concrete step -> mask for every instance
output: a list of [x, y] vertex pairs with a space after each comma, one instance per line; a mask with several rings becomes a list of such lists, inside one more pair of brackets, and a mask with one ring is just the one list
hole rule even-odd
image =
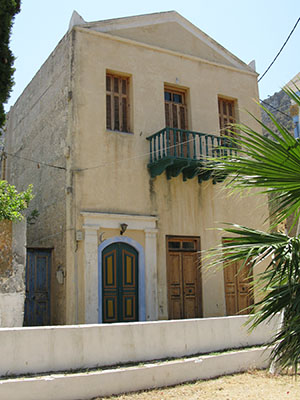
[[153, 388], [169, 386], [195, 380], [207, 379], [223, 375], [245, 371], [252, 368], [262, 369], [267, 368], [269, 364], [270, 350], [265, 347], [258, 347], [228, 352], [180, 359], [169, 361], [158, 361], [151, 363], [143, 363], [130, 366], [125, 366], [75, 373], [55, 373], [47, 375], [18, 377], [13, 379], [0, 379], [0, 400], [6, 400], [89, 400], [93, 398]]

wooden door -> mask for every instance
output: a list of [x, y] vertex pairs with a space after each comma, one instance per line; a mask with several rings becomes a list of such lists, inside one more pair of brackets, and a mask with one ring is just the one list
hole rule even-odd
[[31, 249], [27, 249], [26, 276], [26, 294], [25, 303], [24, 326], [35, 326], [50, 325], [50, 289], [51, 267], [51, 250]]
[[198, 267], [198, 262], [199, 238], [190, 238], [168, 237], [167, 240], [167, 266], [168, 288], [168, 297], [169, 319], [180, 319], [200, 317], [202, 313], [201, 300], [201, 286], [200, 271]]
[[102, 294], [103, 322], [126, 322], [138, 320], [138, 252], [131, 246], [124, 243], [114, 243], [104, 249], [102, 255]]
[[182, 91], [166, 87], [165, 88], [164, 94], [165, 100], [165, 117], [166, 127], [171, 128], [175, 128], [169, 130], [169, 140], [170, 154], [179, 157], [186, 157], [187, 153], [187, 136], [185, 132], [180, 132], [180, 130], [188, 130], [187, 116], [186, 93]]
[[253, 303], [252, 288], [251, 286], [252, 278], [249, 274], [249, 267], [245, 266], [241, 269], [242, 262], [232, 262], [224, 267], [224, 282], [225, 288], [226, 310], [227, 315], [245, 314], [249, 313], [248, 307]]

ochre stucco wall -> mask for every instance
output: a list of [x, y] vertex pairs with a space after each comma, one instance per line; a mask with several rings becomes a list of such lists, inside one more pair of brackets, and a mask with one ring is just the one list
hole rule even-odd
[[[266, 198], [260, 197], [241, 198], [237, 197], [227, 198], [223, 184], [213, 185], [211, 181], [198, 184], [197, 177], [184, 183], [181, 175], [168, 181], [164, 173], [152, 180], [146, 167], [149, 160], [149, 143], [146, 138], [165, 126], [164, 103], [164, 83], [186, 89], [188, 99], [189, 129], [206, 133], [219, 134], [218, 95], [236, 99], [238, 107], [237, 113], [239, 121], [254, 126], [253, 120], [244, 110], [259, 115], [254, 99], [258, 99], [256, 74], [202, 62], [196, 59], [136, 45], [95, 33], [89, 34], [80, 29], [77, 34], [76, 49], [77, 64], [73, 102], [76, 122], [76, 132], [74, 162], [77, 170], [74, 181], [74, 191], [76, 198], [76, 229], [82, 229], [81, 211], [150, 215], [158, 216], [157, 233], [158, 312], [159, 318], [168, 318], [166, 275], [166, 235], [200, 236], [202, 250], [219, 244], [221, 239], [217, 231], [211, 230], [220, 222], [232, 222], [261, 228], [267, 216]], [[106, 119], [105, 98], [105, 78], [107, 70], [130, 76], [131, 134], [107, 131], [105, 124]], [[225, 298], [222, 269], [203, 274], [203, 316], [219, 316], [225, 314]], [[80, 274], [79, 287], [79, 320], [84, 321], [84, 244], [79, 242], [77, 255]], [[137, 239], [136, 234], [128, 229], [126, 235], [142, 242], [142, 238]], [[106, 232], [104, 238], [113, 236], [118, 232]]]

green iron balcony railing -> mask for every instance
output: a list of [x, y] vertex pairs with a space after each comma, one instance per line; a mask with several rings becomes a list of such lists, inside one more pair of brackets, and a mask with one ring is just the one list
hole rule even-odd
[[152, 135], [147, 138], [150, 143], [150, 160], [148, 167], [151, 177], [155, 177], [166, 171], [167, 179], [178, 176], [181, 172], [183, 175], [183, 180], [191, 179], [197, 175], [199, 183], [212, 177], [215, 183], [222, 179], [216, 177], [213, 173], [213, 171], [206, 168], [207, 160], [212, 157], [217, 157], [232, 154], [233, 150], [229, 146], [231, 140], [227, 137], [223, 137], [197, 132], [167, 127]]

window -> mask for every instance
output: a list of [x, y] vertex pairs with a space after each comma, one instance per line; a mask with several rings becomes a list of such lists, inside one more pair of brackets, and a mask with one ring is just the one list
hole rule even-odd
[[164, 95], [165, 99], [165, 114], [166, 126], [172, 128], [176, 128], [185, 130], [188, 129], [187, 122], [187, 115], [186, 96], [185, 92], [165, 87]]
[[168, 250], [171, 251], [197, 251], [197, 240], [193, 238], [175, 238], [169, 237], [168, 242]]
[[110, 130], [125, 132], [129, 132], [130, 123], [129, 118], [129, 78], [107, 73], [106, 78], [106, 128]]
[[221, 135], [232, 136], [233, 136], [231, 125], [232, 124], [236, 122], [235, 107], [235, 101], [222, 98], [218, 98], [219, 120], [220, 131]]

